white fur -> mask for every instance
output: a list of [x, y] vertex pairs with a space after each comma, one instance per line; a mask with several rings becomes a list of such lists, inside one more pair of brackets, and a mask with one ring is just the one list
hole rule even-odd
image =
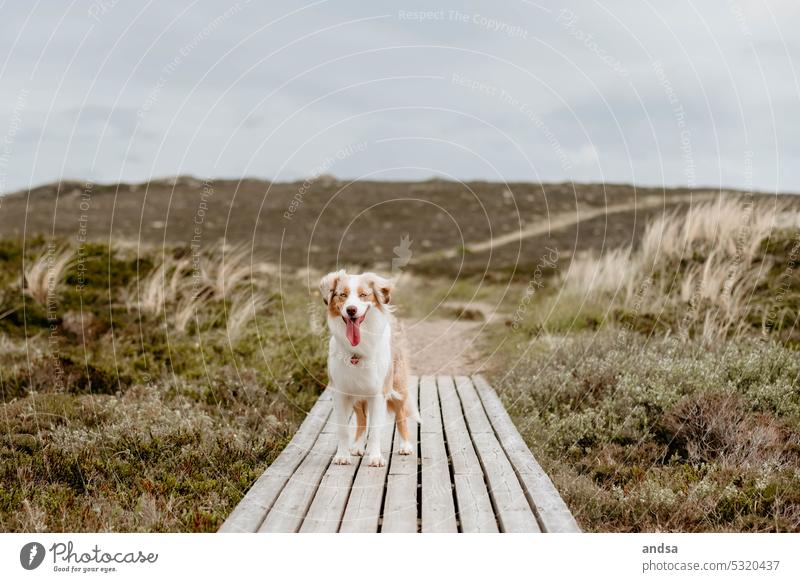
[[[383, 466], [387, 462], [380, 452], [380, 434], [388, 419], [384, 385], [392, 363], [391, 339], [392, 335], [391, 316], [385, 311], [376, 307], [369, 298], [358, 297], [358, 288], [367, 286], [359, 275], [346, 275], [346, 286], [350, 292], [342, 307], [342, 313], [346, 313], [348, 307], [356, 307], [356, 317], [366, 316], [360, 327], [361, 338], [358, 346], [352, 346], [346, 336], [346, 325], [342, 317], [328, 314], [327, 320], [331, 335], [329, 347], [328, 368], [333, 394], [335, 420], [338, 430], [338, 447], [333, 463], [338, 464], [350, 464], [350, 454], [366, 454], [368, 465], [373, 466]], [[349, 419], [355, 401], [366, 400], [368, 424], [366, 448], [363, 442], [350, 444], [349, 429]], [[359, 359], [357, 365], [350, 362], [354, 355]], [[323, 278], [322, 289], [326, 285]]]

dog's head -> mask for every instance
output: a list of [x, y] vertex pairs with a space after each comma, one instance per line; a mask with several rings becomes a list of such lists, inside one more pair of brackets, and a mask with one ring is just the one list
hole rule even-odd
[[341, 321], [344, 326], [347, 339], [353, 347], [357, 346], [361, 339], [361, 326], [373, 309], [380, 313], [392, 310], [391, 295], [393, 286], [392, 281], [374, 273], [348, 274], [343, 270], [327, 274], [321, 279], [319, 288], [324, 302], [327, 306], [329, 323]]

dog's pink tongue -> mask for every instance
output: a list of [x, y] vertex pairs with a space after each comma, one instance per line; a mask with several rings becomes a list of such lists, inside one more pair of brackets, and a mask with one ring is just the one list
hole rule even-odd
[[360, 325], [363, 321], [363, 317], [356, 320], [353, 320], [349, 318], [346, 318], [346, 335], [348, 339], [353, 347], [357, 346], [360, 342]]

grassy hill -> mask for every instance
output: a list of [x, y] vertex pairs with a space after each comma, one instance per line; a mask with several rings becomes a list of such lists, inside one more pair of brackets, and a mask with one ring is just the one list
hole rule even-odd
[[584, 529], [600, 531], [800, 531], [800, 388], [796, 363], [800, 304], [800, 206], [797, 198], [593, 185], [570, 185], [342, 182], [322, 177], [312, 183], [274, 184], [253, 180], [207, 184], [189, 177], [116, 187], [66, 183], [0, 198], [0, 531], [213, 531], [286, 443], [326, 383], [324, 318], [314, 278], [337, 265], [375, 268], [396, 275], [398, 312], [412, 326], [419, 321], [443, 322], [435, 336], [419, 338], [419, 345], [445, 344], [455, 328], [471, 353], [463, 361], [490, 375], [530, 447], [554, 479]]
[[[637, 241], [647, 221], [688, 203], [690, 194], [700, 199], [714, 192], [639, 188], [624, 185], [493, 183], [481, 182], [459, 183], [434, 180], [423, 182], [346, 182], [324, 177], [308, 182], [276, 183], [254, 180], [205, 182], [188, 176], [142, 184], [99, 185], [63, 182], [4, 197], [0, 203], [0, 231], [7, 237], [44, 235], [72, 241], [82, 234], [94, 241], [125, 245], [186, 246], [199, 241], [206, 249], [221, 241], [252, 247], [260, 260], [297, 267], [332, 268], [338, 261], [355, 266], [391, 265], [395, 248], [405, 236], [411, 239], [412, 264], [408, 267], [419, 272], [507, 278], [513, 273], [523, 280], [546, 246], [558, 245], [564, 259], [582, 251], [616, 247]], [[466, 249], [470, 243], [486, 241], [533, 226], [541, 225], [544, 231], [486, 252], [473, 253]], [[436, 256], [451, 249], [457, 252], [457, 260]], [[607, 216], [602, 212], [609, 207], [615, 210]], [[566, 220], [565, 226], [551, 223]]]

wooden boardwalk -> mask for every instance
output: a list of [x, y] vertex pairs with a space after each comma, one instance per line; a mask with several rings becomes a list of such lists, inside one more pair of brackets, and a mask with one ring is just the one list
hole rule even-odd
[[357, 456], [351, 465], [331, 464], [336, 448], [336, 427], [333, 420], [331, 395], [327, 392], [321, 396], [288, 446], [252, 487], [221, 527], [219, 532], [527, 532], [579, 532], [579, 528], [563, 500], [522, 439], [492, 387], [481, 377], [424, 376], [410, 378], [410, 389], [417, 394], [422, 421], [410, 425], [410, 435], [417, 435], [417, 455], [405, 456], [397, 455], [394, 423], [388, 424], [382, 434], [382, 446], [388, 462], [386, 467], [370, 467]]

